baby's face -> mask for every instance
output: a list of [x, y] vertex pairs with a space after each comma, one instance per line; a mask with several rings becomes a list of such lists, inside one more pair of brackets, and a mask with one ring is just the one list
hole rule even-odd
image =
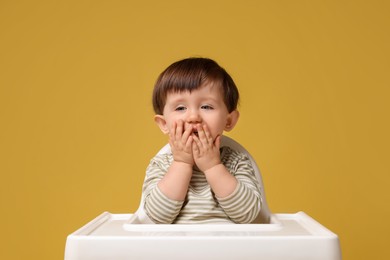
[[190, 91], [175, 93], [176, 92], [168, 93], [164, 109], [163, 116], [167, 125], [168, 131], [172, 131], [173, 124], [181, 119], [184, 123], [185, 129], [192, 128], [193, 134], [197, 135], [196, 125], [207, 125], [213, 139], [222, 134], [224, 130], [231, 130], [227, 128], [229, 126], [231, 119], [231, 113], [229, 113], [223, 99], [221, 91], [219, 87], [207, 84], [191, 92]]

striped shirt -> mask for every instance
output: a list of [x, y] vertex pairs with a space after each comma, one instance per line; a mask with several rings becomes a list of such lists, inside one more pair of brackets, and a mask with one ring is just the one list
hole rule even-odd
[[170, 199], [163, 194], [157, 185], [167, 171], [173, 160], [173, 153], [161, 154], [156, 155], [151, 161], [147, 169], [143, 190], [145, 200], [144, 209], [147, 215], [156, 223], [178, 223], [182, 224], [197, 223], [249, 223], [253, 221], [260, 212], [261, 204], [261, 192], [253, 169], [248, 156], [243, 153], [235, 151], [228, 147], [221, 147], [221, 161], [230, 173], [237, 178], [238, 184], [233, 193], [226, 197], [222, 198], [217, 198], [211, 189], [204, 174], [194, 169], [188, 189], [186, 197], [184, 201], [178, 201]]

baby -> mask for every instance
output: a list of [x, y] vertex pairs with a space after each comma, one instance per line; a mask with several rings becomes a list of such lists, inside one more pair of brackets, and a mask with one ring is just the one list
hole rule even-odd
[[228, 147], [220, 147], [222, 132], [232, 130], [239, 119], [237, 108], [239, 93], [233, 80], [228, 73], [213, 60], [205, 58], [188, 58], [174, 63], [162, 72], [155, 85], [153, 93], [153, 103], [155, 114], [155, 121], [163, 133], [168, 135], [171, 153], [156, 155], [151, 161], [147, 169], [143, 190], [145, 200], [144, 209], [149, 218], [155, 223], [251, 223], [260, 212], [262, 199], [259, 186], [249, 159], [245, 154], [235, 151]]

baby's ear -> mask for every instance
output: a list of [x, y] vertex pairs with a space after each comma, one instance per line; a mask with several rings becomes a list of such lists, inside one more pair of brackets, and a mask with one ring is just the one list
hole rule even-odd
[[163, 115], [155, 115], [154, 118], [154, 120], [159, 127], [161, 131], [165, 134], [168, 134], [169, 132], [169, 130], [165, 119]]
[[236, 110], [235, 110], [231, 112], [228, 117], [225, 128], [224, 130], [227, 131], [227, 132], [232, 130], [235, 126], [238, 121], [240, 113]]

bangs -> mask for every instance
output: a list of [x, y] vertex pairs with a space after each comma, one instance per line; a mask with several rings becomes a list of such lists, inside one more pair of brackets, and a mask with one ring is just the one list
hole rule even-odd
[[[161, 73], [156, 82], [153, 92], [153, 107], [156, 114], [163, 114], [163, 110], [168, 93], [172, 93], [191, 92], [198, 89], [207, 84], [212, 84], [212, 86], [217, 86], [221, 88], [222, 94], [231, 92], [230, 87], [234, 88], [233, 92], [236, 93], [234, 98], [237, 101], [233, 101], [233, 111], [237, 104], [238, 96], [238, 92], [234, 83], [231, 78], [224, 69], [219, 66], [215, 61], [205, 58], [189, 58], [173, 63]], [[227, 104], [231, 101], [225, 95], [224, 100], [229, 110], [232, 110], [232, 106]]]
[[160, 81], [161, 85], [160, 88], [165, 90], [166, 93], [171, 92], [184, 92], [188, 91], [191, 92], [210, 82], [215, 83], [222, 83], [223, 79], [213, 67], [205, 62], [199, 62], [199, 60], [191, 60], [191, 59], [186, 62], [174, 63], [164, 71], [158, 81]]

